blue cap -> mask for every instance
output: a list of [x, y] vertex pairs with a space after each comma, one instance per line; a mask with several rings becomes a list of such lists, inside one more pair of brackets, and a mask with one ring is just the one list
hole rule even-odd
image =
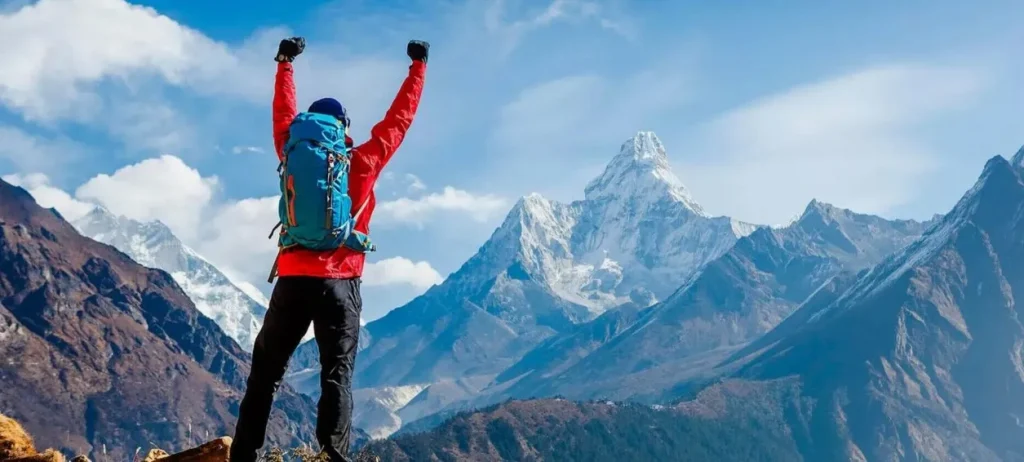
[[347, 126], [349, 125], [349, 120], [345, 109], [340, 102], [332, 98], [322, 98], [312, 103], [309, 107], [308, 112], [334, 116], [341, 121]]

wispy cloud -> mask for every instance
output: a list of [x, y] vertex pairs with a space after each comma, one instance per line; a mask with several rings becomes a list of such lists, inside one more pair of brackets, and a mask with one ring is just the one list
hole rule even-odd
[[0, 161], [11, 166], [18, 172], [40, 172], [55, 176], [61, 176], [68, 174], [67, 167], [90, 153], [89, 148], [62, 135], [39, 136], [11, 126], [0, 126]]
[[381, 203], [376, 206], [375, 213], [381, 224], [398, 223], [414, 224], [420, 226], [442, 213], [452, 213], [463, 214], [477, 221], [486, 221], [497, 215], [507, 211], [508, 201], [500, 197], [488, 194], [479, 195], [447, 186], [439, 193], [435, 193], [416, 198], [405, 197]]
[[406, 173], [405, 177], [408, 182], [408, 190], [412, 192], [421, 191], [426, 189], [426, 186], [419, 177], [410, 173]]
[[[692, 96], [689, 71], [681, 58], [677, 63], [666, 66], [656, 63], [617, 78], [591, 73], [575, 74], [540, 82], [522, 90], [500, 109], [498, 122], [491, 133], [488, 142], [491, 162], [486, 176], [489, 184], [516, 182], [528, 177], [537, 192], [566, 201], [581, 193], [585, 184], [601, 170], [614, 153], [617, 146], [640, 129], [649, 129], [648, 124], [660, 121], [666, 114], [683, 106]], [[506, 188], [518, 185], [500, 184]]]
[[681, 174], [709, 210], [768, 225], [781, 222], [815, 198], [867, 213], [882, 213], [912, 200], [929, 172], [937, 166], [933, 150], [916, 136], [915, 130], [969, 102], [985, 85], [985, 74], [975, 69], [914, 65], [892, 65], [865, 69], [853, 73], [802, 86], [754, 102], [724, 114], [704, 127], [700, 151], [707, 153], [702, 162], [689, 162], [681, 167]]
[[621, 13], [618, 20], [609, 15], [603, 3], [595, 1], [575, 0], [554, 0], [538, 11], [509, 20], [505, 17], [511, 5], [505, 0], [494, 0], [484, 15], [484, 23], [487, 31], [502, 38], [502, 54], [507, 54], [515, 49], [526, 35], [533, 31], [544, 28], [561, 21], [569, 22], [592, 21], [604, 29], [628, 39], [635, 38], [635, 32]]
[[236, 154], [253, 153], [258, 154], [262, 154], [266, 152], [266, 150], [262, 148], [253, 146], [236, 146], [232, 148], [232, 153]]

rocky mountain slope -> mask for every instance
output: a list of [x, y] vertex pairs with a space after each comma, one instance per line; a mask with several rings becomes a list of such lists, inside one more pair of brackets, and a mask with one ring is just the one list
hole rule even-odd
[[1019, 421], [1024, 412], [1024, 327], [1018, 301], [1024, 296], [1024, 149], [1009, 162], [1000, 156], [989, 160], [978, 182], [947, 215], [919, 240], [862, 275], [852, 286], [830, 303], [805, 305], [754, 351], [736, 361], [747, 362], [737, 375], [744, 378], [761, 380], [787, 376], [801, 377], [803, 397], [817, 404], [802, 415], [811, 431], [802, 451], [814, 460], [940, 460], [969, 461], [1024, 460], [1024, 428]]
[[246, 291], [239, 288], [218, 269], [174, 236], [169, 228], [158, 221], [143, 223], [124, 217], [115, 216], [102, 207], [96, 207], [88, 214], [72, 223], [82, 235], [113, 246], [144, 266], [161, 269], [169, 273], [188, 295], [200, 312], [212, 319], [244, 348], [250, 352], [266, 311], [268, 301], [255, 289]]
[[613, 462], [628, 461], [782, 461], [799, 460], [799, 453], [783, 422], [785, 409], [778, 406], [775, 395], [750, 396], [748, 412], [743, 420], [734, 420], [711, 414], [687, 413], [684, 409], [653, 407], [636, 404], [601, 402], [576, 403], [559, 399], [510, 402], [471, 414], [460, 414], [429, 433], [399, 436], [389, 440], [373, 442], [365, 448], [389, 462], [432, 460], [547, 461]]
[[520, 200], [481, 249], [443, 283], [366, 327], [372, 340], [359, 354], [356, 386], [365, 389], [459, 383], [485, 383], [520, 359], [527, 351], [551, 335], [572, 330], [577, 324], [592, 320], [609, 309], [630, 301], [647, 306], [669, 295], [704, 264], [726, 252], [738, 238], [752, 232], [755, 227], [723, 217], [710, 217], [696, 204], [670, 168], [664, 147], [654, 134], [643, 131], [623, 144], [604, 172], [586, 187], [584, 200], [565, 205], [533, 194]]
[[[135, 447], [147, 448], [154, 443], [172, 451], [208, 436], [230, 435], [249, 368], [249, 356], [210, 319], [202, 315], [168, 273], [143, 267], [115, 248], [83, 237], [54, 211], [40, 208], [26, 191], [0, 181], [0, 358], [0, 410], [21, 422], [40, 444], [80, 454], [99, 451], [105, 446], [109, 458], [127, 460]], [[271, 443], [290, 447], [313, 440], [314, 402], [284, 387], [279, 393], [268, 434]]]

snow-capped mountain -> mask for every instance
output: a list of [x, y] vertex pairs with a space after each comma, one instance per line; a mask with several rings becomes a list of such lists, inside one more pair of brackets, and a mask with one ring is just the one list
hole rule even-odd
[[[652, 132], [641, 132], [624, 143], [602, 174], [586, 186], [583, 199], [566, 205], [532, 193], [518, 201], [502, 223], [480, 250], [446, 281], [366, 327], [373, 340], [359, 353], [356, 386], [373, 389], [416, 385], [433, 398], [421, 402], [418, 413], [423, 415], [474, 392], [544, 339], [591, 320], [612, 308], [631, 302], [643, 309], [668, 296], [694, 275], [701, 266], [725, 253], [740, 237], [750, 234], [757, 227], [725, 217], [710, 217], [702, 210], [672, 171], [664, 146]], [[360, 421], [359, 425], [373, 432], [373, 423]], [[436, 385], [446, 387], [443, 393], [430, 388]], [[393, 428], [394, 418], [381, 423]]]
[[[634, 319], [635, 325], [623, 327], [625, 312], [581, 326], [576, 331], [554, 337], [546, 342], [557, 348], [530, 352], [521, 363], [502, 373], [496, 385], [508, 382], [507, 390], [497, 386], [499, 397], [562, 396], [573, 398], [596, 397], [626, 399], [640, 395], [657, 396], [705, 371], [717, 357], [768, 332], [841, 273], [854, 273], [875, 264], [913, 241], [931, 224], [908, 220], [887, 220], [876, 216], [859, 214], [814, 200], [795, 223], [781, 229], [763, 227], [738, 241], [726, 254], [704, 266], [688, 285]], [[525, 361], [542, 356], [544, 361]]]
[[519, 287], [510, 281], [525, 276], [537, 282], [569, 306], [567, 312], [550, 314], [572, 324], [591, 319], [608, 309], [640, 297], [654, 302], [670, 294], [700, 266], [727, 251], [738, 238], [751, 233], [756, 227], [724, 217], [708, 217], [671, 169], [664, 146], [652, 132], [641, 132], [622, 145], [603, 173], [586, 186], [584, 200], [563, 204], [532, 194], [521, 199], [481, 251], [452, 276], [452, 286], [469, 285], [494, 280], [493, 295]]
[[244, 284], [236, 285], [218, 269], [174, 236], [168, 227], [158, 221], [144, 223], [121, 216], [115, 216], [102, 207], [96, 207], [88, 214], [71, 224], [83, 235], [116, 248], [144, 266], [160, 269], [169, 273], [191, 299], [200, 312], [213, 320], [245, 349], [251, 351], [266, 311], [267, 301], [259, 291]]

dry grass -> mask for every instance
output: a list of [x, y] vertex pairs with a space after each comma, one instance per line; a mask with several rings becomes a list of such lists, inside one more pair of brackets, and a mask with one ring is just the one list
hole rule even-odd
[[7, 459], [3, 462], [65, 462], [65, 457], [59, 452], [53, 449], [46, 449], [44, 452], [29, 456]]
[[0, 414], [0, 461], [36, 456], [38, 453], [34, 446], [33, 440], [17, 421]]
[[[17, 421], [0, 414], [0, 462], [66, 462], [65, 457], [56, 450], [48, 449], [40, 453], [35, 448], [32, 438]], [[227, 449], [231, 443], [231, 438], [221, 438], [176, 454], [169, 454], [165, 451], [155, 447], [148, 451], [144, 457], [140, 457], [141, 448], [137, 449], [133, 458], [133, 462], [161, 462], [165, 459], [169, 460], [221, 462], [227, 462]], [[277, 448], [270, 449], [259, 456], [258, 462], [330, 462], [329, 455], [317, 447], [307, 445], [287, 451]], [[78, 456], [71, 462], [90, 462], [83, 456]], [[373, 458], [365, 459], [360, 456], [359, 461], [371, 461], [380, 460]]]

